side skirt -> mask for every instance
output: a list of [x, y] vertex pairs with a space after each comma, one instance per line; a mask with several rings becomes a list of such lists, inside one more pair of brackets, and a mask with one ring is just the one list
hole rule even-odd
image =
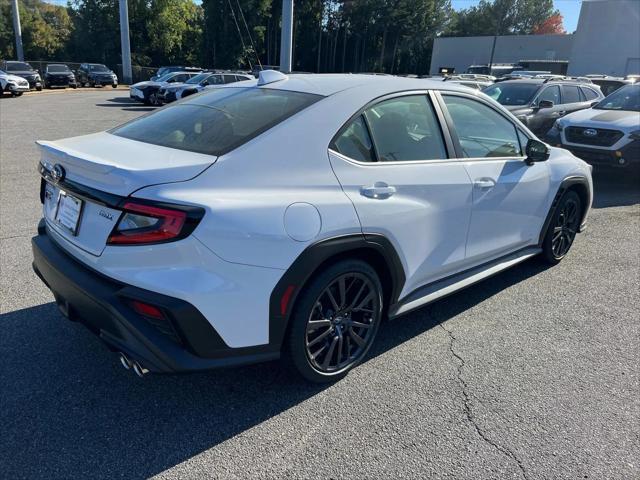
[[421, 287], [415, 290], [397, 303], [391, 306], [389, 312], [389, 317], [394, 318], [408, 313], [427, 304], [456, 292], [492, 276], [540, 253], [543, 249], [537, 247], [527, 247], [508, 255], [465, 271], [445, 278]]

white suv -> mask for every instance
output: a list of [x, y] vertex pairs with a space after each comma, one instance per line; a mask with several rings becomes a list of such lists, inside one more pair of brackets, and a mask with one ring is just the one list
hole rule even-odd
[[14, 75], [8, 73], [0, 69], [0, 96], [5, 93], [9, 93], [13, 96], [21, 96], [24, 92], [28, 92], [30, 90], [28, 81], [21, 77]]
[[566, 151], [547, 147], [501, 106], [483, 94], [448, 83], [383, 76], [355, 75], [289, 75], [263, 70], [257, 84], [232, 84], [194, 96], [106, 132], [56, 141], [40, 141], [44, 218], [33, 241], [34, 269], [53, 292], [61, 311], [71, 319], [82, 321], [139, 374], [198, 370], [284, 358], [310, 381], [338, 379], [361, 361], [372, 343], [383, 317], [397, 317], [538, 254], [553, 264], [565, 257], [578, 231], [582, 229], [593, 198], [590, 167]]

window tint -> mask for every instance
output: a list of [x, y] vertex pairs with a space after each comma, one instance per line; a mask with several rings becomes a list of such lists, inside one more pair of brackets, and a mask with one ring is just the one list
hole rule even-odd
[[177, 149], [215, 155], [221, 155], [235, 148], [267, 130], [322, 98], [318, 95], [280, 90], [247, 88], [231, 88], [227, 89], [215, 89], [198, 96], [162, 109], [111, 130], [112, 134], [130, 139]]
[[208, 80], [208, 84], [210, 85], [223, 84], [224, 82], [222, 78], [222, 75], [212, 75]]
[[224, 83], [228, 84], [229, 83], [235, 83], [236, 79], [235, 80], [235, 75], [223, 75], [224, 79]]
[[554, 85], [555, 86], [550, 86], [544, 89], [538, 97], [537, 101], [538, 105], [542, 100], [551, 101], [556, 105], [561, 103], [560, 96], [560, 90], [558, 86]]
[[333, 148], [340, 153], [355, 160], [367, 162], [375, 161], [371, 139], [362, 115], [359, 115], [338, 137], [334, 143]]
[[585, 87], [579, 87], [587, 101], [589, 101], [594, 100], [598, 98], [598, 94], [593, 90], [589, 88]]
[[430, 102], [425, 95], [416, 95], [396, 98], [384, 101], [366, 110], [364, 114], [371, 129], [371, 133], [377, 152], [379, 161], [399, 161], [441, 159], [447, 158], [446, 152], [438, 122]]
[[465, 157], [477, 158], [482, 157], [507, 157], [520, 155], [520, 145], [515, 125], [491, 108], [477, 101], [464, 97], [445, 95], [443, 97], [451, 117]]
[[498, 83], [487, 87], [482, 91], [486, 94], [503, 105], [511, 106], [520, 105], [525, 105], [530, 103], [533, 97], [539, 88], [539, 84], [523, 83]]
[[567, 85], [562, 85], [562, 96], [564, 104], [575, 103], [581, 102], [580, 94], [577, 86]]

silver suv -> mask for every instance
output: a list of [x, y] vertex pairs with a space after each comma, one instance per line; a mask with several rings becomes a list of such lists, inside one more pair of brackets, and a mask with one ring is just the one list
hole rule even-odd
[[565, 148], [589, 163], [598, 165], [624, 167], [633, 166], [640, 167], [640, 83], [622, 87], [591, 108], [573, 113], [557, 120], [553, 127], [546, 136], [546, 141], [553, 145]]

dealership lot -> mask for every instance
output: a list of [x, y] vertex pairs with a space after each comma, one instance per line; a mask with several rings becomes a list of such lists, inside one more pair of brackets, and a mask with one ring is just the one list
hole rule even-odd
[[130, 102], [127, 92], [104, 89], [59, 92], [0, 100], [0, 266], [1, 270], [0, 339], [1, 424], [0, 467], [4, 478], [117, 477], [134, 478], [151, 477], [273, 478], [292, 477], [319, 478], [563, 478], [624, 479], [640, 477], [637, 453], [640, 449], [640, 327], [636, 316], [640, 308], [640, 183], [625, 173], [595, 176], [596, 197], [587, 232], [579, 236], [568, 258], [553, 269], [531, 261], [408, 316], [383, 325], [368, 361], [334, 386], [314, 386], [298, 381], [271, 364], [232, 370], [180, 376], [149, 376], [143, 380], [122, 369], [115, 355], [109, 353], [82, 327], [64, 320], [52, 302], [52, 296], [31, 271], [30, 239], [40, 216], [35, 139], [54, 139], [106, 129], [154, 109]]

